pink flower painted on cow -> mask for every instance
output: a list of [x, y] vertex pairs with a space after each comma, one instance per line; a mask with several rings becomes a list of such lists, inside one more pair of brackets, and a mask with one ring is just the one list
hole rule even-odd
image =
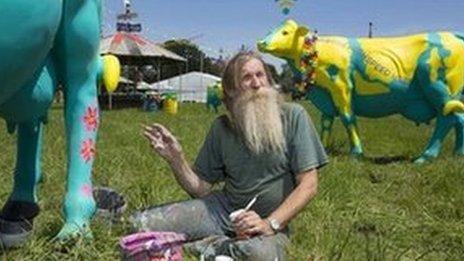
[[89, 197], [93, 196], [92, 195], [93, 189], [92, 191], [92, 186], [89, 184], [84, 184], [81, 188], [81, 192], [84, 196]]
[[88, 139], [84, 141], [83, 141], [81, 145], [81, 152], [80, 150], [81, 155], [86, 163], [87, 163], [93, 159], [95, 155], [96, 150], [94, 141], [92, 139]]
[[83, 118], [84, 124], [87, 131], [96, 131], [97, 127], [98, 129], [99, 119], [99, 114], [98, 107], [91, 107], [89, 106]]

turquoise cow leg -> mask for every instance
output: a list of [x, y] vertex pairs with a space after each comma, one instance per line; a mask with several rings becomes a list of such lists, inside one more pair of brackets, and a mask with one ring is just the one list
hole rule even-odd
[[99, 118], [99, 113], [97, 97], [97, 82], [100, 69], [98, 50], [100, 35], [100, 1], [96, 0], [76, 1], [68, 1], [64, 0], [64, 15], [60, 29], [57, 36], [56, 47], [58, 76], [63, 85], [63, 89], [65, 97], [65, 117], [67, 141], [68, 145], [67, 150], [68, 159], [67, 174], [67, 189], [64, 203], [65, 225], [56, 237], [60, 240], [66, 240], [77, 236], [92, 237], [89, 226], [89, 222], [95, 211], [96, 207], [92, 192], [91, 172], [95, 153], [95, 147]]
[[47, 59], [46, 66], [41, 69], [37, 76], [0, 107], [0, 114], [8, 120], [10, 126], [16, 126], [18, 129], [17, 152], [13, 191], [1, 212], [0, 229], [0, 237], [1, 241], [5, 247], [19, 246], [27, 239], [32, 230], [33, 219], [38, 214], [39, 210], [36, 192], [41, 175], [40, 160], [41, 162], [42, 134], [43, 122], [46, 117], [46, 111], [52, 101], [55, 83], [56, 85], [54, 70], [50, 59]]
[[66, 223], [58, 235], [58, 239], [64, 240], [81, 235], [88, 238], [92, 237], [89, 226], [89, 221], [93, 215], [96, 207], [92, 192], [91, 171], [95, 153], [95, 145], [98, 123], [98, 104], [96, 98], [96, 75], [94, 75], [82, 83], [79, 78], [69, 82], [65, 92], [66, 97], [66, 107], [65, 115], [67, 135], [68, 149], [67, 188], [64, 204], [64, 211]]
[[425, 80], [422, 80], [423, 88], [423, 92], [426, 96], [427, 100], [438, 113], [438, 114], [443, 115], [443, 110], [446, 104], [453, 99], [450, 95], [448, 90], [449, 90], [448, 86], [442, 81], [437, 81], [433, 83], [430, 83], [430, 80], [424, 76]]
[[22, 123], [18, 125], [17, 158], [14, 181], [14, 186], [12, 194], [9, 199], [12, 201], [24, 201], [33, 203], [37, 202], [36, 186], [40, 179], [41, 175], [41, 167], [40, 167], [42, 143], [42, 134], [43, 124], [38, 121], [33, 121], [35, 122]]
[[419, 74], [422, 86], [424, 86], [423, 91], [427, 99], [430, 103], [434, 107], [438, 114], [436, 122], [436, 127], [433, 135], [425, 151], [415, 162], [418, 163], [423, 163], [429, 159], [436, 158], [440, 152], [443, 140], [454, 125], [456, 132], [455, 152], [458, 154], [463, 154], [463, 143], [462, 139], [463, 133], [462, 114], [460, 114], [455, 111], [451, 110], [449, 116], [443, 116], [445, 105], [453, 100], [449, 92], [449, 88], [446, 84], [443, 75], [441, 75], [441, 68], [433, 72], [439, 76], [438, 80], [432, 83], [429, 76], [431, 68], [427, 63], [420, 66]]
[[444, 116], [437, 116], [436, 126], [433, 134], [425, 150], [419, 158], [415, 160], [415, 163], [423, 163], [429, 160], [437, 157], [439, 153], [444, 139], [451, 129], [456, 123], [456, 115]]
[[33, 219], [39, 214], [39, 207], [37, 204], [37, 198], [36, 194], [37, 184], [40, 177], [40, 162], [42, 123], [35, 121], [34, 122], [22, 123], [18, 125], [18, 141], [17, 160], [14, 179], [14, 187], [13, 192], [7, 202], [2, 209], [0, 223], [1, 227], [0, 232], [0, 242], [7, 248], [22, 245], [32, 232]]
[[455, 154], [458, 155], [463, 155], [464, 157], [464, 114], [460, 113], [459, 114], [455, 114], [456, 118], [455, 131], [456, 135], [455, 144]]

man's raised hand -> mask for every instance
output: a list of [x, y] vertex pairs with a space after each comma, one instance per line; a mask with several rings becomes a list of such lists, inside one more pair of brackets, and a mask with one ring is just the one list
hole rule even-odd
[[173, 162], [174, 161], [182, 156], [182, 148], [179, 142], [169, 130], [162, 125], [157, 123], [151, 124], [153, 125], [143, 127], [144, 131], [144, 135], [149, 141], [151, 145], [157, 153], [169, 162]]

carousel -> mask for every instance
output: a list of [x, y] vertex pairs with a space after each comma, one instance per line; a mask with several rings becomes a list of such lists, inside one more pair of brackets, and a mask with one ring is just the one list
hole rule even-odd
[[126, 0], [123, 13], [117, 15], [116, 33], [102, 38], [100, 45], [100, 52], [102, 55], [107, 54], [115, 55], [120, 61], [122, 66], [121, 79], [115, 92], [110, 94], [103, 90], [99, 90], [99, 98], [102, 108], [137, 107], [142, 106], [145, 95], [143, 86], [152, 81], [160, 81], [163, 74], [163, 68], [170, 67], [177, 67], [180, 75], [185, 67], [186, 59], [160, 46], [142, 35], [142, 24], [134, 22], [139, 15], [132, 11], [130, 1]]

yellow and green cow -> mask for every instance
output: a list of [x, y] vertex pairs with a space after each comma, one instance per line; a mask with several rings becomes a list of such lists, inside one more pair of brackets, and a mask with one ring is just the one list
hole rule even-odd
[[426, 123], [437, 117], [435, 130], [426, 149], [416, 161], [420, 163], [438, 155], [444, 138], [454, 126], [456, 133], [455, 153], [464, 156], [464, 105], [462, 101], [464, 82], [464, 35], [453, 32], [442, 32], [426, 33], [400, 37], [376, 38], [348, 38], [336, 36], [328, 36], [318, 37], [306, 27], [299, 25], [294, 20], [287, 20], [258, 43], [258, 49], [262, 52], [284, 59], [289, 63], [293, 71], [299, 87], [322, 113], [322, 128], [321, 137], [325, 143], [329, 138], [334, 117], [339, 116], [348, 132], [351, 145], [351, 153], [361, 155], [363, 151], [356, 124], [356, 116], [375, 118], [382, 117], [398, 113], [417, 123]]

